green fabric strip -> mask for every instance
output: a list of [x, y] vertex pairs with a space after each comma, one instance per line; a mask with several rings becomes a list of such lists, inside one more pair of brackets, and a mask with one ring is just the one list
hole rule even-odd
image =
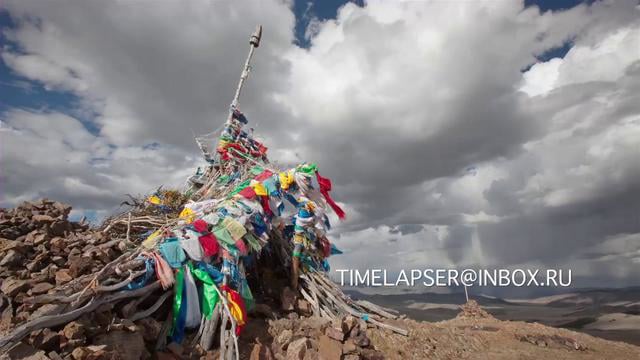
[[250, 169], [251, 174], [256, 175], [257, 175], [261, 174], [264, 170], [264, 168], [258, 165], [256, 165]]
[[299, 165], [296, 171], [304, 173], [309, 175], [313, 175], [318, 169], [317, 165], [312, 163], [310, 164], [305, 164]]
[[224, 176], [220, 176], [217, 180], [217, 182], [221, 184], [225, 184], [229, 181], [230, 177], [229, 175], [222, 175]]
[[216, 305], [218, 303], [219, 297], [216, 287], [215, 283], [211, 277], [207, 272], [203, 270], [198, 268], [194, 268], [190, 262], [188, 265], [190, 269], [192, 274], [203, 283], [202, 302], [202, 312], [207, 319], [211, 318]]
[[184, 280], [184, 268], [180, 268], [176, 275], [176, 280], [174, 288], [175, 293], [174, 294], [173, 310], [172, 321], [172, 326], [171, 333], [174, 332], [177, 321], [179, 315], [180, 309], [182, 303]]
[[251, 311], [254, 307], [255, 305], [255, 301], [249, 286], [246, 280], [247, 279], [243, 279], [241, 286], [240, 293], [245, 303], [245, 307], [247, 311]]
[[214, 227], [213, 232], [217, 239], [225, 244], [230, 246], [234, 246], [235, 242], [232, 237], [228, 230], [224, 227], [220, 225], [219, 226]]
[[250, 180], [245, 180], [245, 181], [237, 185], [234, 189], [230, 194], [230, 196], [232, 196], [238, 193], [244, 189], [248, 186], [249, 186], [251, 180], [249, 179]]

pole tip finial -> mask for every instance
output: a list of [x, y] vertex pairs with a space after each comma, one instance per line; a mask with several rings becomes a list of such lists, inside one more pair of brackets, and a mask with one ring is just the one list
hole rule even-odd
[[262, 34], [262, 26], [260, 25], [259, 24], [256, 28], [256, 29], [250, 38], [250, 44], [256, 47], [256, 48], [259, 47], [260, 42]]

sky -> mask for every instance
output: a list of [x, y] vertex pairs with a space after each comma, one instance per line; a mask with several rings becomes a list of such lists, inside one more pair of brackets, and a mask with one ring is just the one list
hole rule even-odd
[[74, 205], [74, 214], [99, 219], [116, 210], [126, 194], [145, 194], [161, 185], [179, 187], [202, 161], [192, 135], [216, 130], [224, 121], [248, 48], [248, 36], [259, 22], [264, 28], [263, 40], [254, 57], [253, 68], [239, 105], [270, 150], [270, 158], [283, 165], [307, 161], [318, 163], [322, 174], [334, 181], [333, 195], [349, 213], [346, 222], [336, 222], [331, 238], [346, 253], [332, 259], [333, 268], [385, 268], [391, 271], [424, 267], [485, 268], [572, 268], [575, 287], [640, 286], [640, 163], [637, 159], [640, 141], [640, 8], [637, 1], [321, 1], [164, 1], [6, 0], [0, 6], [0, 134], [1, 140], [0, 204], [5, 207], [44, 196]]

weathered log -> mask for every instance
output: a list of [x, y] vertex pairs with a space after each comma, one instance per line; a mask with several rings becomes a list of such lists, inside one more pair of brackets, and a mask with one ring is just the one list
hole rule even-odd
[[157, 341], [156, 344], [155, 350], [157, 351], [164, 350], [166, 346], [167, 337], [170, 335], [170, 332], [172, 324], [172, 314], [173, 313], [169, 312], [165, 321], [164, 322], [162, 327]]
[[160, 297], [152, 306], [145, 310], [137, 313], [130, 317], [131, 322], [132, 321], [136, 321], [147, 317], [154, 313], [156, 311], [163, 305], [167, 298], [169, 298], [172, 294], [172, 293], [168, 291], [161, 295]]
[[111, 285], [100, 285], [95, 287], [94, 290], [95, 293], [106, 292], [112, 292], [123, 288], [130, 284], [133, 280], [145, 274], [147, 270], [143, 270], [133, 273], [130, 269], [130, 274], [128, 278], [118, 283]]
[[126, 291], [121, 291], [114, 294], [110, 294], [103, 297], [94, 297], [85, 305], [79, 308], [63, 314], [57, 315], [44, 316], [25, 323], [19, 326], [9, 333], [0, 339], [0, 349], [15, 342], [19, 341], [24, 337], [34, 331], [49, 327], [53, 327], [67, 323], [76, 319], [82, 315], [93, 311], [102, 305], [119, 301], [123, 299], [140, 296], [160, 288], [160, 283], [158, 281], [137, 290]]
[[40, 295], [26, 298], [23, 299], [23, 303], [32, 305], [33, 304], [38, 304], [61, 303], [70, 303], [76, 300], [80, 295], [80, 293], [76, 293], [71, 295], [47, 294]]
[[396, 319], [398, 315], [395, 315], [389, 312], [390, 309], [386, 309], [365, 300], [359, 300], [355, 302], [362, 307], [372, 312], [384, 317], [392, 319]]
[[313, 314], [317, 316], [320, 316], [319, 308], [319, 304], [315, 301], [314, 301], [313, 297], [306, 292], [303, 288], [299, 288], [300, 292], [304, 299], [310, 303], [313, 307]]
[[214, 338], [215, 333], [220, 319], [221, 311], [221, 306], [219, 302], [215, 307], [213, 311], [212, 315], [210, 319], [205, 319], [204, 324], [204, 328], [200, 340], [200, 345], [203, 349], [207, 351], [211, 349], [213, 344]]
[[308, 283], [319, 288], [325, 296], [329, 299], [342, 311], [346, 313], [371, 323], [376, 326], [388, 329], [399, 334], [407, 336], [409, 332], [405, 329], [392, 325], [388, 324], [376, 319], [369, 314], [364, 313], [354, 307], [355, 303], [349, 299], [338, 294], [344, 294], [340, 291], [335, 291], [335, 284], [333, 284], [323, 275], [315, 273], [301, 275], [301, 278], [308, 281]]

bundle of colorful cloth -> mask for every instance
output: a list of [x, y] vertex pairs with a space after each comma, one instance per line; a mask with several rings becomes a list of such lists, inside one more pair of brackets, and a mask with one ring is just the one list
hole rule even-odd
[[[183, 338], [185, 329], [198, 326], [202, 317], [210, 317], [216, 304], [224, 297], [224, 303], [235, 320], [238, 334], [246, 322], [246, 313], [254, 304], [254, 298], [247, 282], [245, 269], [270, 245], [270, 236], [275, 233], [290, 245], [291, 255], [305, 270], [328, 271], [327, 257], [341, 252], [325, 237], [331, 226], [327, 213], [332, 210], [342, 220], [346, 214], [331, 197], [331, 181], [321, 176], [316, 165], [305, 163], [283, 172], [268, 168], [267, 147], [252, 137], [253, 129], [248, 132], [242, 128], [249, 122], [240, 110], [232, 106], [230, 120], [226, 122], [218, 139], [215, 153], [210, 152], [202, 137], [198, 143], [209, 166], [205, 172], [200, 169], [190, 179], [191, 187], [185, 192], [186, 196], [201, 199], [196, 202], [188, 202], [181, 211], [178, 223], [170, 228], [162, 228], [151, 234], [141, 243], [146, 250], [142, 255], [147, 263], [147, 275], [130, 287], [139, 287], [156, 277], [165, 288], [175, 286], [171, 337], [178, 342]], [[211, 187], [224, 190], [221, 198], [207, 199]], [[162, 197], [156, 194], [149, 199], [152, 204], [163, 205]], [[201, 177], [208, 178], [199, 182], [192, 179]]]
[[211, 199], [186, 203], [175, 226], [160, 229], [149, 235], [142, 243], [145, 250], [141, 255], [145, 260], [147, 272], [138, 282], [130, 284], [131, 289], [138, 288], [157, 278], [165, 289], [175, 285], [173, 313], [172, 341], [180, 342], [183, 338], [185, 329], [199, 326], [202, 316], [210, 317], [221, 296], [225, 296], [229, 309], [237, 324], [236, 330], [239, 334], [246, 321], [246, 313], [254, 304], [254, 298], [247, 282], [245, 270], [269, 243], [271, 234], [275, 231], [292, 245], [292, 255], [300, 258], [306, 269], [325, 271], [329, 269], [327, 257], [339, 252], [325, 236], [331, 225], [327, 212], [333, 210], [340, 218], [344, 218], [344, 211], [330, 197], [331, 182], [320, 175], [316, 165], [306, 163], [284, 172], [276, 172], [257, 165], [250, 169], [250, 178], [236, 185], [227, 197], [220, 199]]
[[216, 150], [222, 162], [228, 161], [234, 158], [238, 161], [245, 162], [248, 157], [262, 161], [267, 161], [266, 157], [267, 147], [260, 142], [254, 139], [252, 135], [253, 129], [250, 129], [250, 132], [243, 130], [243, 125], [248, 123], [247, 117], [234, 106], [231, 111], [231, 121], [226, 123], [219, 138], [218, 145]]

